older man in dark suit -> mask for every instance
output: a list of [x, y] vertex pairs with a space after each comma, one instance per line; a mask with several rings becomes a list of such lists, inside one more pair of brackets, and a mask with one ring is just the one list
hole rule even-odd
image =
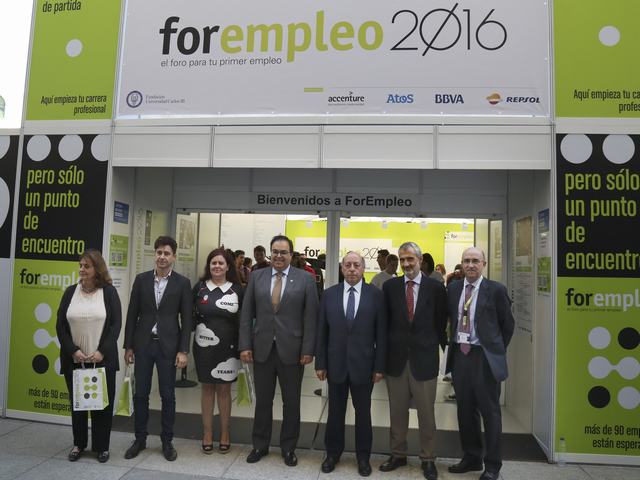
[[[449, 472], [458, 473], [482, 470], [484, 460], [484, 471], [480, 477], [481, 480], [497, 480], [502, 463], [501, 452], [501, 437], [500, 382], [508, 378], [506, 350], [514, 331], [514, 320], [511, 310], [511, 302], [506, 289], [502, 284], [483, 278], [482, 273], [486, 263], [484, 251], [474, 247], [464, 250], [462, 257], [464, 280], [459, 280], [449, 285], [448, 291], [449, 316], [452, 336], [446, 371], [451, 371], [457, 400], [459, 431], [464, 455], [460, 462], [449, 467]], [[482, 416], [486, 449], [483, 457], [482, 434], [479, 416]]]
[[134, 396], [135, 428], [136, 439], [125, 454], [125, 458], [130, 459], [136, 457], [140, 451], [146, 449], [147, 425], [149, 413], [149, 401], [154, 363], [157, 369], [160, 395], [162, 402], [161, 416], [162, 428], [161, 437], [163, 454], [167, 460], [172, 461], [177, 458], [177, 453], [172, 444], [175, 415], [175, 382], [176, 368], [186, 367], [188, 357], [192, 318], [192, 299], [189, 279], [172, 270], [176, 257], [177, 243], [172, 237], [160, 236], [154, 243], [156, 269], [136, 275], [131, 293], [125, 329], [125, 361], [128, 365], [135, 361], [135, 378], [136, 388]]
[[438, 474], [435, 462], [435, 438], [436, 428], [434, 412], [439, 361], [439, 348], [446, 346], [446, 293], [443, 284], [421, 273], [422, 253], [418, 245], [413, 242], [406, 242], [400, 246], [398, 256], [404, 276], [391, 279], [384, 283], [383, 288], [388, 314], [388, 336], [386, 376], [389, 398], [391, 456], [380, 467], [380, 471], [387, 472], [407, 464], [407, 438], [410, 403], [414, 399], [418, 416], [420, 439], [420, 455], [424, 477], [429, 480], [435, 480]]
[[253, 271], [246, 291], [240, 319], [239, 346], [241, 358], [244, 362], [254, 363], [254, 371], [256, 402], [252, 437], [253, 449], [247, 457], [247, 463], [255, 463], [268, 454], [271, 437], [273, 400], [277, 378], [281, 388], [283, 404], [283, 419], [280, 438], [280, 446], [285, 465], [297, 466], [296, 448], [300, 429], [300, 397], [304, 366], [312, 361], [315, 348], [315, 330], [317, 317], [318, 299], [314, 278], [305, 271], [291, 267], [293, 244], [288, 237], [279, 234], [271, 240], [271, 267]]
[[363, 281], [365, 261], [357, 252], [350, 252], [343, 258], [341, 266], [345, 281], [328, 289], [323, 295], [318, 320], [315, 372], [321, 381], [328, 380], [329, 392], [329, 406], [325, 437], [326, 456], [321, 468], [324, 473], [330, 473], [338, 462], [344, 449], [345, 419], [347, 400], [350, 392], [355, 411], [355, 436], [358, 471], [361, 476], [371, 475], [370, 457], [372, 444], [371, 399], [373, 384], [379, 382], [383, 376], [386, 352], [386, 315], [382, 291]]

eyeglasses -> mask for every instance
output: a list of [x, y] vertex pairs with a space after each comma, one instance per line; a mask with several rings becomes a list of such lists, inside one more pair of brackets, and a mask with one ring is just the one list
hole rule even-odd
[[271, 252], [272, 256], [285, 256], [289, 255], [290, 252], [287, 250], [272, 250]]
[[467, 258], [462, 260], [462, 263], [467, 265], [470, 264], [477, 265], [484, 262], [483, 261], [483, 260], [475, 258], [470, 258], [472, 259]]

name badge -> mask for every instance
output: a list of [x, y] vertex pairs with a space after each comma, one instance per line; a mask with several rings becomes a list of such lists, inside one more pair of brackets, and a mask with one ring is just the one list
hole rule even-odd
[[470, 342], [470, 333], [464, 332], [457, 332], [457, 336], [456, 343], [461, 344], [469, 344]]

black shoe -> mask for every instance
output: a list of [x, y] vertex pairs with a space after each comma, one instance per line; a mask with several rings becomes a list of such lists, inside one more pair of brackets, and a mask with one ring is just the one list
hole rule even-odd
[[363, 459], [362, 460], [358, 460], [358, 472], [360, 476], [366, 477], [370, 475], [371, 475], [372, 471], [369, 461], [370, 460]]
[[100, 463], [105, 463], [109, 460], [110, 456], [109, 451], [102, 451], [101, 453], [100, 451], [97, 457], [97, 458]]
[[262, 450], [256, 449], [254, 448], [249, 454], [246, 459], [247, 464], [248, 463], [256, 463], [261, 460], [261, 458], [269, 454], [268, 450]]
[[126, 452], [124, 458], [129, 459], [135, 458], [140, 452], [146, 448], [146, 442], [142, 440], [137, 439], [133, 441], [133, 442]]
[[335, 468], [336, 464], [339, 463], [339, 459], [335, 457], [327, 455], [321, 466], [321, 471], [324, 473], [328, 473], [332, 472]]
[[177, 452], [173, 446], [171, 441], [167, 441], [162, 443], [162, 451], [164, 456], [167, 461], [175, 461], [177, 458]]
[[74, 448], [69, 452], [68, 456], [68, 460], [71, 462], [75, 462], [81, 457], [84, 452], [84, 449], [78, 449], [77, 451], [75, 445]]
[[293, 467], [297, 465], [298, 461], [297, 456], [296, 456], [294, 451], [289, 451], [291, 452], [283, 452], [282, 455], [284, 462], [287, 466]]
[[436, 480], [438, 477], [438, 472], [434, 461], [428, 460], [422, 461], [422, 468], [425, 479], [430, 480]]
[[494, 472], [490, 472], [485, 470], [479, 478], [479, 480], [498, 480], [499, 476], [499, 473]]
[[383, 472], [389, 472], [394, 470], [399, 467], [407, 465], [407, 461], [406, 457], [396, 457], [392, 455], [384, 462], [380, 465], [379, 470]]
[[452, 465], [447, 468], [450, 473], [462, 474], [471, 471], [483, 471], [483, 465], [481, 461], [474, 461], [468, 460], [463, 458], [459, 463]]

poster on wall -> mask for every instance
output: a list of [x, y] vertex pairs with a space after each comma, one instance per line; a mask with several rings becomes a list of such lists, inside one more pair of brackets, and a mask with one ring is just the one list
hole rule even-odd
[[532, 333], [533, 311], [533, 298], [532, 293], [534, 286], [532, 262], [533, 262], [533, 243], [532, 220], [531, 215], [517, 219], [514, 223], [514, 240], [515, 244], [514, 248], [513, 273], [512, 277], [513, 281], [513, 307], [517, 330], [530, 334]]
[[640, 135], [594, 135], [570, 134], [557, 136], [558, 274], [557, 295], [556, 446], [563, 437], [569, 455], [568, 460], [585, 458], [618, 463], [625, 461], [620, 456], [640, 458], [638, 423], [640, 416], [640, 277], [640, 250], [636, 235], [640, 197]]
[[121, 7], [121, 0], [100, 1], [96, 0], [37, 0], [35, 4], [35, 20], [32, 42], [26, 120], [78, 120], [111, 119], [116, 70], [117, 52]]
[[398, 2], [352, 0], [347, 10], [339, 0], [313, 0], [301, 3], [291, 0], [245, 0], [231, 3], [196, 0], [179, 3], [172, 0], [129, 0], [127, 4], [117, 109], [117, 118], [171, 117], [257, 117], [284, 122], [283, 116], [372, 115], [428, 115], [549, 116], [549, 18], [546, 0], [435, 1], [405, 0]]
[[620, 0], [608, 3], [604, 9], [600, 0], [555, 0], [554, 4], [554, 44], [556, 117], [585, 117], [640, 118], [640, 63], [636, 60], [640, 49], [640, 35], [638, 35], [637, 20], [640, 16], [640, 3], [635, 0]]
[[156, 238], [161, 235], [169, 235], [167, 227], [168, 221], [168, 214], [164, 212], [155, 211], [149, 208], [140, 207], [135, 210], [134, 225], [134, 241], [135, 271], [131, 274], [135, 274], [155, 268], [155, 256], [154, 243]]
[[111, 141], [108, 135], [36, 135], [24, 137], [24, 148], [21, 168], [14, 270], [7, 408], [16, 415], [28, 417], [34, 414], [64, 415], [70, 411], [64, 379], [60, 376], [59, 342], [55, 332], [56, 314], [62, 293], [66, 287], [78, 282], [78, 257], [87, 248], [102, 248], [108, 149]]
[[178, 246], [177, 255], [175, 266], [176, 270], [191, 280], [192, 284], [196, 281], [201, 272], [197, 271], [196, 260], [196, 238], [197, 220], [198, 216], [195, 212], [189, 215], [181, 214], [176, 215], [176, 239]]
[[548, 295], [551, 291], [551, 276], [552, 272], [551, 251], [551, 242], [549, 217], [550, 209], [545, 209], [538, 212], [536, 252], [537, 267], [536, 274], [536, 285], [538, 294]]

